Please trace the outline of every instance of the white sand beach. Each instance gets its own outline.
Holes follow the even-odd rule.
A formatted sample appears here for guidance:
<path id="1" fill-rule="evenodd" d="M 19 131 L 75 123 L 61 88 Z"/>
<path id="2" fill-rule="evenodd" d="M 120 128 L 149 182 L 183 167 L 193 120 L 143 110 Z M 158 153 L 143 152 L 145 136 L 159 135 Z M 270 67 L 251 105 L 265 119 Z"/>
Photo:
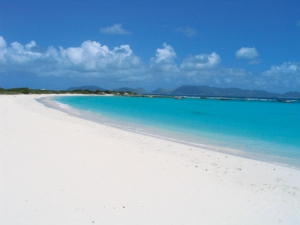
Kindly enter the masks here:
<path id="1" fill-rule="evenodd" d="M 75 117 L 61 111 L 48 108 L 35 100 L 46 95 L 0 96 L 0 224 L 11 225 L 110 224 L 239 224 L 248 225 L 273 224 L 300 224 L 300 170 L 211 151 L 139 134 L 133 133 Z"/>

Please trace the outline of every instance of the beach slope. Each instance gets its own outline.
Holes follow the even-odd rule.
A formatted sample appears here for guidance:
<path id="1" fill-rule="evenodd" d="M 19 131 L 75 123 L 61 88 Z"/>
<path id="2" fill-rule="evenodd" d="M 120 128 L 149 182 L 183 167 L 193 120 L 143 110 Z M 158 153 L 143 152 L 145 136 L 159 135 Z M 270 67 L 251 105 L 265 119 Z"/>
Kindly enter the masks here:
<path id="1" fill-rule="evenodd" d="M 72 116 L 64 112 L 46 107 L 35 99 L 46 96 L 24 95 L 0 97 L 0 224 L 18 225 L 33 224 L 53 225 L 59 224 L 200 224 L 300 224 L 300 170 L 210 151 L 165 140 L 129 132 Z"/>

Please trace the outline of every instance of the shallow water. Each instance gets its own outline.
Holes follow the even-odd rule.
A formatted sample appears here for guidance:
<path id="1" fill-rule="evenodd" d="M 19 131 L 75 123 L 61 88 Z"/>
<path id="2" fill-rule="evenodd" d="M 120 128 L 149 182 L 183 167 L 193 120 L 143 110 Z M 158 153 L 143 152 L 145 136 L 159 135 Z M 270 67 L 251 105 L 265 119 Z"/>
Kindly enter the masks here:
<path id="1" fill-rule="evenodd" d="M 189 98 L 182 100 L 177 100 L 170 98 L 115 97 L 90 96 L 66 96 L 62 97 L 55 97 L 55 101 L 61 102 L 77 109 L 84 110 L 88 117 L 98 121 L 132 131 L 150 134 L 204 147 L 210 149 L 278 163 L 285 164 L 292 166 L 300 167 L 300 104 L 297 102 L 286 104 L 275 101 L 243 101 L 239 100 L 223 101 L 212 99 Z M 90 113 L 94 113 L 92 117 Z"/>

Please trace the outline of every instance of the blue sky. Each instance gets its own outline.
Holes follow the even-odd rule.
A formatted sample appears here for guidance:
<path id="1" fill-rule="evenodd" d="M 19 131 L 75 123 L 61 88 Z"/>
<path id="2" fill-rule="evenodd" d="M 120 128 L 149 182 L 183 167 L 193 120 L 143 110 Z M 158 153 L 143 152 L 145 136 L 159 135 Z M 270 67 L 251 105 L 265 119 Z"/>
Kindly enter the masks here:
<path id="1" fill-rule="evenodd" d="M 121 87 L 143 87 L 150 91 L 158 87 L 171 88 L 186 84 L 195 85 L 208 85 L 218 87 L 236 87 L 250 89 L 260 89 L 276 92 L 300 91 L 300 0 L 267 0 L 263 1 L 219 0 L 176 0 L 143 0 L 112 0 L 108 1 L 94 0 L 58 0 L 48 1 L 26 0 L 0 0 L 0 87 L 8 88 L 26 86 L 33 88 L 64 89 L 72 86 L 95 85 L 109 89 Z"/>

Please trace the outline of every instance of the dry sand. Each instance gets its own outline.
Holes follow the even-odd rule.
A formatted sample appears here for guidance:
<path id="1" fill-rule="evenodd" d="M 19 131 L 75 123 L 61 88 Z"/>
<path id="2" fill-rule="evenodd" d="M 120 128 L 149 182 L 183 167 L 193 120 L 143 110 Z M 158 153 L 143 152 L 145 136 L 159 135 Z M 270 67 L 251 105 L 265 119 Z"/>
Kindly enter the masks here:
<path id="1" fill-rule="evenodd" d="M 24 95 L 0 97 L 0 224 L 6 225 L 41 224 L 45 225 L 76 224 L 225 224 L 300 224 L 300 170 L 293 169 L 249 159 L 232 156 L 121 130 L 71 116 L 63 112 L 46 107 L 34 100 L 42 96 Z"/>

